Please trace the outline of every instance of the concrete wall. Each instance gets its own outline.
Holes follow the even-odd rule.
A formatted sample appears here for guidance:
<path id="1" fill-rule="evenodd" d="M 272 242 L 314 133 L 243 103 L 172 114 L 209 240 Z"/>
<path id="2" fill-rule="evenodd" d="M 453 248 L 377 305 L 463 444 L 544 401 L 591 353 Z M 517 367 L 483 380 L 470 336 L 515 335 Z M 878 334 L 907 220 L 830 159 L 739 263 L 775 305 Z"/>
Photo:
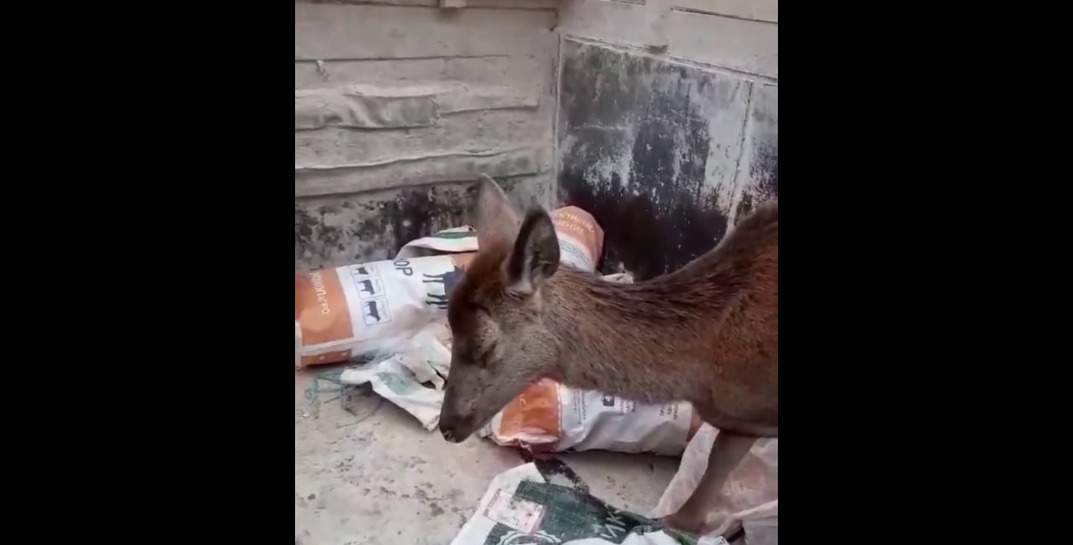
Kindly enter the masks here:
<path id="1" fill-rule="evenodd" d="M 776 0 L 366 0 L 358 2 L 295 2 L 295 268 L 321 267 L 391 257 L 404 242 L 443 227 L 461 224 L 472 197 L 465 192 L 481 171 L 496 176 L 519 206 L 577 204 L 593 212 L 608 233 L 602 270 L 628 269 L 643 278 L 678 267 L 708 249 L 757 202 L 777 193 L 778 12 Z M 465 4 L 455 9 L 441 9 L 440 3 Z"/>
<path id="2" fill-rule="evenodd" d="M 678 268 L 712 247 L 734 223 L 758 202 L 777 194 L 778 61 L 777 8 L 776 0 L 564 0 L 560 9 L 560 88 L 557 122 L 557 176 L 561 200 L 591 210 L 607 232 L 602 269 L 607 272 L 626 269 L 642 279 Z"/>
<path id="3" fill-rule="evenodd" d="M 391 257 L 406 241 L 464 221 L 463 213 L 471 200 L 464 191 L 481 171 L 497 177 L 518 204 L 554 205 L 553 131 L 558 37 L 555 29 L 557 0 L 467 0 L 463 9 L 440 9 L 440 0 L 368 0 L 360 2 L 295 3 L 295 264 L 300 270 Z"/>

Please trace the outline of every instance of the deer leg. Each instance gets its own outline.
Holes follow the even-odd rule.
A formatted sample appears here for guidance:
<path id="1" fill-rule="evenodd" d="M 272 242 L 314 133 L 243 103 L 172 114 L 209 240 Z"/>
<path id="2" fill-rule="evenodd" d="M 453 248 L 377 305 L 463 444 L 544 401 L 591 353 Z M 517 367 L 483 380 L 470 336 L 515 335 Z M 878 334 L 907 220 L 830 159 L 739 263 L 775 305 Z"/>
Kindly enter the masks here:
<path id="1" fill-rule="evenodd" d="M 701 534 L 705 529 L 708 516 L 715 506 L 724 483 L 732 470 L 736 468 L 755 442 L 757 438 L 730 433 L 720 430 L 713 444 L 705 472 L 691 496 L 679 510 L 664 519 L 665 524 L 674 529 L 694 534 Z"/>

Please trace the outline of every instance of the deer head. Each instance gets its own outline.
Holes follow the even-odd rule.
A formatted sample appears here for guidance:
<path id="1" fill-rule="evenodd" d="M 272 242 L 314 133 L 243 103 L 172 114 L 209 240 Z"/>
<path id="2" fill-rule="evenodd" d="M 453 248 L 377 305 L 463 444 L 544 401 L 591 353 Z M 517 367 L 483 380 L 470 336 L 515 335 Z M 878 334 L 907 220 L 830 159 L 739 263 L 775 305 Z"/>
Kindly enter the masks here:
<path id="1" fill-rule="evenodd" d="M 462 442 L 529 385 L 551 371 L 558 360 L 558 343 L 543 322 L 543 288 L 559 266 L 559 246 L 553 224 L 547 212 L 538 207 L 530 210 L 522 222 L 501 189 L 491 178 L 484 176 L 479 185 L 474 221 L 478 236 L 479 251 L 450 297 L 448 317 L 453 336 L 452 359 L 439 426 L 447 441 Z"/>

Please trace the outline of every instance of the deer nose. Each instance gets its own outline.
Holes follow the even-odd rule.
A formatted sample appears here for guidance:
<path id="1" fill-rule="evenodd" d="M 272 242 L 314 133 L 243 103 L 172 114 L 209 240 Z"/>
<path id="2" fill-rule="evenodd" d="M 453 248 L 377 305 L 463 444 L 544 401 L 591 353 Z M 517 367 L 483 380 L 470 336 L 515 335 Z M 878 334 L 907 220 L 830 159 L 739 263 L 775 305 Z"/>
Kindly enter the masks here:
<path id="1" fill-rule="evenodd" d="M 466 428 L 468 419 L 454 417 L 451 415 L 442 415 L 439 424 L 439 428 L 444 438 L 449 442 L 456 443 L 460 443 L 465 440 L 468 434 L 462 431 Z"/>
<path id="2" fill-rule="evenodd" d="M 441 432 L 444 438 L 449 442 L 454 442 L 454 430 L 450 429 L 445 429 L 441 428 Z"/>

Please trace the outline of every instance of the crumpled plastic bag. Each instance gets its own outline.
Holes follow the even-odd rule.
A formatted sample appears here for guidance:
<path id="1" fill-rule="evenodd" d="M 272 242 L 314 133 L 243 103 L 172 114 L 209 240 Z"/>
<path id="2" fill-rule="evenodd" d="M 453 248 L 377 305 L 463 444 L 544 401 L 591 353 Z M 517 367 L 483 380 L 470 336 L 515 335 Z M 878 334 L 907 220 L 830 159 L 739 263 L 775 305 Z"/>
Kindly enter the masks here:
<path id="1" fill-rule="evenodd" d="M 416 334 L 407 345 L 393 356 L 401 365 L 412 373 L 415 381 L 422 384 L 430 384 L 437 390 L 442 390 L 445 385 L 445 379 L 449 372 L 451 357 L 451 332 L 445 324 L 438 322 L 434 322 L 427 325 Z"/>
<path id="2" fill-rule="evenodd" d="M 296 361 L 300 367 L 343 362 L 359 356 L 392 354 L 410 342 L 414 334 L 429 323 L 445 321 L 450 291 L 462 278 L 464 270 L 475 254 L 470 252 L 388 260 L 331 268 L 295 276 Z"/>
<path id="3" fill-rule="evenodd" d="M 712 529 L 708 535 L 723 535 L 743 525 L 747 545 L 778 545 L 778 442 L 777 438 L 758 439 L 748 454 L 728 477 L 724 485 L 715 511 L 710 514 L 708 520 Z M 651 516 L 655 518 L 662 518 L 678 510 L 695 490 L 707 466 L 709 454 L 719 430 L 706 423 L 697 432 L 687 446 L 681 460 L 678 471 L 669 484 Z"/>
<path id="4" fill-rule="evenodd" d="M 376 393 L 405 410 L 419 420 L 424 428 L 430 431 L 437 427 L 444 396 L 445 377 L 449 368 L 451 356 L 449 346 L 450 333 L 442 323 L 431 323 L 422 328 L 400 351 L 388 357 L 355 367 L 345 369 L 339 377 L 342 384 L 370 384 Z"/>
<path id="5" fill-rule="evenodd" d="M 477 509 L 452 541 L 450 545 L 519 545 L 523 544 L 626 545 L 726 545 L 726 541 L 718 536 L 696 538 L 665 530 L 659 521 L 615 508 L 589 494 L 588 487 L 564 464 L 557 460 L 543 460 L 518 466 L 501 473 L 494 478 L 480 501 Z M 566 476 L 566 484 L 553 483 L 557 473 Z"/>
<path id="6" fill-rule="evenodd" d="M 692 433 L 701 425 L 688 402 L 675 402 L 660 404 L 644 404 L 594 391 L 573 389 L 549 379 L 543 379 L 525 390 L 492 418 L 478 433 L 501 445 L 519 446 L 535 452 L 551 452 L 601 450 L 631 453 L 647 452 L 666 455 L 678 455 L 683 451 Z"/>

